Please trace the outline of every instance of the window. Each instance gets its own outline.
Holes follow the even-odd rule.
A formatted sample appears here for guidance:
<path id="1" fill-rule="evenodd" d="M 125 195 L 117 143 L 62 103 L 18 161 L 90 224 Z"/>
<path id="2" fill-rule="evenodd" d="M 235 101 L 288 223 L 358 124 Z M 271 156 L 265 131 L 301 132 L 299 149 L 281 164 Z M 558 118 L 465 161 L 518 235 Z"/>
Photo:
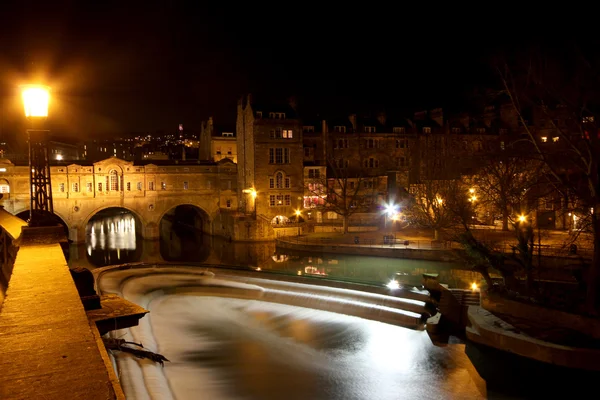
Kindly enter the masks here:
<path id="1" fill-rule="evenodd" d="M 228 147 L 227 155 L 228 153 L 228 155 L 232 155 L 232 147 Z"/>
<path id="2" fill-rule="evenodd" d="M 544 198 L 545 208 L 547 210 L 553 210 L 554 208 L 554 206 L 552 198 L 546 198 L 545 200 Z"/>
<path id="3" fill-rule="evenodd" d="M 109 187 L 111 191 L 117 191 L 119 190 L 119 186 L 118 184 L 119 178 L 118 174 L 116 170 L 111 170 L 109 173 L 109 178 L 110 176 L 109 182 L 110 186 Z"/>
<path id="4" fill-rule="evenodd" d="M 77 182 L 73 182 L 75 183 L 72 183 L 72 192 L 79 192 L 79 184 Z"/>
<path id="5" fill-rule="evenodd" d="M 461 133 L 461 129 L 457 127 L 453 127 L 451 130 L 453 134 L 454 133 L 457 134 Z"/>
<path id="6" fill-rule="evenodd" d="M 269 198 L 269 204 L 271 207 L 275 206 L 275 195 L 270 195 Z"/>
<path id="7" fill-rule="evenodd" d="M 405 133 L 405 127 L 394 127 L 393 129 L 393 133 Z"/>
<path id="8" fill-rule="evenodd" d="M 153 191 L 154 191 L 154 183 L 153 181 L 149 181 L 148 184 L 148 190 Z"/>
<path id="9" fill-rule="evenodd" d="M 334 128 L 334 132 L 343 133 L 347 132 L 346 131 L 346 127 L 344 126 L 335 126 Z"/>
<path id="10" fill-rule="evenodd" d="M 375 126 L 365 126 L 364 128 L 364 132 L 369 133 L 375 133 Z"/>
<path id="11" fill-rule="evenodd" d="M 354 188 L 355 190 L 355 183 L 356 182 L 353 181 L 349 182 L 349 188 L 353 190 Z"/>
<path id="12" fill-rule="evenodd" d="M 379 162 L 378 160 L 373 158 L 369 158 L 369 159 L 364 160 L 364 164 L 363 164 L 365 168 L 378 168 L 379 166 Z"/>
<path id="13" fill-rule="evenodd" d="M 290 152 L 288 148 L 270 148 L 269 151 L 269 163 L 272 164 L 289 164 L 290 162 Z"/>
<path id="14" fill-rule="evenodd" d="M 406 139 L 399 139 L 397 140 L 396 141 L 396 148 L 408 148 Z"/>
<path id="15" fill-rule="evenodd" d="M 144 188 L 143 187 L 142 182 L 138 182 L 137 185 L 137 190 L 140 191 Z"/>
<path id="16" fill-rule="evenodd" d="M 369 189 L 373 188 L 374 184 L 373 186 L 373 181 L 363 181 L 362 184 L 363 182 L 363 187 L 367 189 Z"/>
<path id="17" fill-rule="evenodd" d="M 506 142 L 502 141 L 501 140 L 500 145 L 501 150 L 505 150 L 505 143 Z"/>
<path id="18" fill-rule="evenodd" d="M 374 139 L 366 139 L 365 142 L 365 147 L 370 149 L 377 148 L 378 148 L 378 140 Z"/>
<path id="19" fill-rule="evenodd" d="M 309 169 L 308 172 L 308 177 L 312 179 L 319 179 L 320 177 L 320 170 L 318 169 Z"/>
<path id="20" fill-rule="evenodd" d="M 583 123 L 593 123 L 594 121 L 594 116 L 587 116 L 583 118 Z"/>
<path id="21" fill-rule="evenodd" d="M 86 184 L 86 188 L 87 192 L 92 192 L 93 188 L 93 184 L 91 182 L 87 182 Z"/>
<path id="22" fill-rule="evenodd" d="M 328 211 L 327 214 L 327 219 L 337 219 L 338 215 L 337 213 L 330 211 Z"/>
<path id="23" fill-rule="evenodd" d="M 279 206 L 283 205 L 283 195 L 276 195 L 277 205 Z"/>
<path id="24" fill-rule="evenodd" d="M 311 148 L 309 147 L 304 147 L 304 157 L 309 158 L 311 155 Z"/>
<path id="25" fill-rule="evenodd" d="M 290 128 L 290 130 L 283 130 L 283 138 L 285 138 L 289 139 L 293 138 L 293 132 Z"/>
<path id="26" fill-rule="evenodd" d="M 556 143 L 557 142 L 559 141 L 559 137 L 554 137 L 553 136 L 552 141 Z"/>
<path id="27" fill-rule="evenodd" d="M 303 132 L 307 133 L 311 133 L 314 132 L 314 126 L 303 126 Z"/>
<path id="28" fill-rule="evenodd" d="M 231 201 L 232 200 L 228 199 L 226 201 L 226 206 L 227 208 L 231 208 Z"/>
<path id="29" fill-rule="evenodd" d="M 290 188 L 290 179 L 291 178 L 287 177 L 285 179 L 285 188 L 288 189 Z"/>
<path id="30" fill-rule="evenodd" d="M 403 167 L 407 166 L 406 159 L 405 157 L 399 157 L 398 160 L 398 165 L 399 167 Z"/>
<path id="31" fill-rule="evenodd" d="M 548 138 L 544 136 L 545 137 L 541 137 L 541 141 L 544 143 L 546 143 Z"/>
<path id="32" fill-rule="evenodd" d="M 289 194 L 284 196 L 285 205 L 287 206 L 291 205 L 291 194 L 290 196 Z"/>
<path id="33" fill-rule="evenodd" d="M 349 147 L 349 144 L 348 139 L 339 139 L 336 141 L 334 141 L 334 148 L 338 148 L 340 149 Z"/>
<path id="34" fill-rule="evenodd" d="M 274 189 L 275 187 L 275 181 L 273 177 L 269 178 L 269 187 L 270 189 Z"/>
<path id="35" fill-rule="evenodd" d="M 63 183 L 59 183 L 59 192 L 64 192 L 65 190 L 65 184 Z"/>
<path id="36" fill-rule="evenodd" d="M 283 173 L 279 172 L 275 175 L 276 184 L 276 188 L 280 189 L 283 188 Z"/>
<path id="37" fill-rule="evenodd" d="M 10 187 L 8 183 L 9 182 L 4 182 L 6 183 L 0 183 L 0 193 L 10 193 Z"/>
<path id="38" fill-rule="evenodd" d="M 262 111 L 257 111 L 256 114 L 256 118 L 258 119 L 262 118 Z"/>
<path id="39" fill-rule="evenodd" d="M 217 155 L 221 155 L 221 146 L 217 146 L 216 149 L 216 153 Z"/>
<path id="40" fill-rule="evenodd" d="M 424 134 L 430 134 L 431 132 L 431 127 L 423 127 L 423 130 L 422 130 Z"/>
<path id="41" fill-rule="evenodd" d="M 161 190 L 166 190 L 167 187 L 166 182 L 162 181 L 161 182 Z"/>
<path id="42" fill-rule="evenodd" d="M 98 192 L 102 192 L 103 191 L 103 187 L 101 182 L 99 182 L 98 185 Z"/>
<path id="43" fill-rule="evenodd" d="M 183 188 L 184 190 L 188 190 L 189 189 L 189 185 L 188 181 L 184 181 L 183 184 Z"/>
<path id="44" fill-rule="evenodd" d="M 335 160 L 334 162 L 337 168 L 348 168 L 349 166 L 349 162 L 348 160 L 340 159 L 339 160 Z"/>
<path id="45" fill-rule="evenodd" d="M 131 182 L 127 182 L 126 185 L 126 189 L 127 191 L 131 191 Z"/>

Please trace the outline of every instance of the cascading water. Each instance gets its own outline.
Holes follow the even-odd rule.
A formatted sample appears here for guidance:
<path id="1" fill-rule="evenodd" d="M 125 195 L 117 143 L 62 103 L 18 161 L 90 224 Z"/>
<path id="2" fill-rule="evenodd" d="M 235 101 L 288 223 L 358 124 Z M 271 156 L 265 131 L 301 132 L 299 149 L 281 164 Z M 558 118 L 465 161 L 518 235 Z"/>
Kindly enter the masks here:
<path id="1" fill-rule="evenodd" d="M 408 326 L 418 327 L 423 302 L 373 294 L 269 279 L 261 274 L 241 273 L 206 273 L 190 268 L 146 268 L 140 269 L 97 271 L 98 286 L 103 293 L 116 293 L 150 310 L 151 314 L 141 319 L 139 326 L 112 333 L 116 337 L 143 343 L 147 349 L 164 354 L 170 361 L 162 368 L 146 360 L 138 360 L 126 354 L 116 354 L 117 369 L 128 398 L 293 399 L 483 398 L 472 379 L 472 371 L 465 367 L 449 370 L 440 366 L 452 363 L 455 358 L 467 358 L 457 349 L 442 349 L 432 346 L 425 332 L 382 323 L 377 320 Z M 432 386 L 430 381 L 443 381 L 445 385 Z"/>

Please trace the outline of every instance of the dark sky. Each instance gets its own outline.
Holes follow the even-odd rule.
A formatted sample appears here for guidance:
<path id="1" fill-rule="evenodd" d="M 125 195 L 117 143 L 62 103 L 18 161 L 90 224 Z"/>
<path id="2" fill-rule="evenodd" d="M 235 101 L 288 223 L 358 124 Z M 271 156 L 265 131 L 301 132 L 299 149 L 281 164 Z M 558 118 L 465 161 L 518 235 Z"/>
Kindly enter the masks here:
<path id="1" fill-rule="evenodd" d="M 22 117 L 17 95 L 18 84 L 34 79 L 42 80 L 53 87 L 53 106 L 50 120 L 53 130 L 72 137 L 94 137 L 99 135 L 136 131 L 174 130 L 180 122 L 187 128 L 198 129 L 201 121 L 212 115 L 218 123 L 233 123 L 237 98 L 250 91 L 257 97 L 283 101 L 291 95 L 297 96 L 300 107 L 308 111 L 340 111 L 344 113 L 367 108 L 384 108 L 390 111 L 398 108 L 460 104 L 473 87 L 487 80 L 486 57 L 495 45 L 506 38 L 506 34 L 477 34 L 489 21 L 466 25 L 455 19 L 407 12 L 399 14 L 395 8 L 357 9 L 328 10 L 299 2 L 268 6 L 254 3 L 242 6 L 230 1 L 221 6 L 209 8 L 201 2 L 80 1 L 40 2 L 42 8 L 10 1 L 0 2 L 0 129 L 5 133 L 15 129 Z"/>

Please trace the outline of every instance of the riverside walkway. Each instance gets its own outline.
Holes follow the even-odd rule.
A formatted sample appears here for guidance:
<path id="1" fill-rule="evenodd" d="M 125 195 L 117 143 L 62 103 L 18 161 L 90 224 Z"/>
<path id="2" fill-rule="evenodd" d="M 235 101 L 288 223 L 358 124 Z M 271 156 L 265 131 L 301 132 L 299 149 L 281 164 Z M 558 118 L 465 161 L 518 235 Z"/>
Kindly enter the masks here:
<path id="1" fill-rule="evenodd" d="M 125 399 L 122 392 L 96 328 L 90 324 L 59 244 L 33 240 L 28 243 L 22 242 L 16 258 L 5 298 L 0 311 L 0 399 Z M 0 224 L 15 241 L 22 239 L 20 229 L 26 223 L 0 209 Z"/>

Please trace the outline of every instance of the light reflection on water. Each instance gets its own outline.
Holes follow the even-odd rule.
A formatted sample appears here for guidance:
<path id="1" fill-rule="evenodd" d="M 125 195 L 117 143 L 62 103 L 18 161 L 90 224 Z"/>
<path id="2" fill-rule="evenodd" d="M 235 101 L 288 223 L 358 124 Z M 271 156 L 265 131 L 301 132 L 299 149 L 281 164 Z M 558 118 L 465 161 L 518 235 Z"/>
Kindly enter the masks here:
<path id="1" fill-rule="evenodd" d="M 316 253 L 299 253 L 277 250 L 274 243 L 232 243 L 223 239 L 206 235 L 179 235 L 172 229 L 161 230 L 161 239 L 152 241 L 143 240 L 137 233 L 133 215 L 126 213 L 91 221 L 88 227 L 87 243 L 82 246 L 75 246 L 71 251 L 70 265 L 92 268 L 134 262 L 162 262 L 167 261 L 221 264 L 247 266 L 264 271 L 275 271 L 293 275 L 303 275 L 320 278 L 345 279 L 364 283 L 387 284 L 395 273 L 400 272 L 404 277 L 403 284 L 419 286 L 424 273 L 437 273 L 441 282 L 457 288 L 469 288 L 472 282 L 478 282 L 482 279 L 479 274 L 464 269 L 459 265 L 445 262 L 399 259 L 394 258 Z"/>

